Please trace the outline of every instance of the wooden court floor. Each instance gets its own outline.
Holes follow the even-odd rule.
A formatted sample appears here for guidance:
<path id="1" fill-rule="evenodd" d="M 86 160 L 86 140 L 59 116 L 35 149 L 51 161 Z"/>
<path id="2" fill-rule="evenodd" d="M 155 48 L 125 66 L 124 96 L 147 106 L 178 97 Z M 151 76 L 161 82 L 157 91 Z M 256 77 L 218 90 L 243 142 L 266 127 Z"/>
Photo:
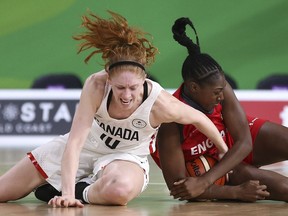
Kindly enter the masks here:
<path id="1" fill-rule="evenodd" d="M 132 201 L 126 206 L 105 206 L 87 205 L 83 208 L 53 208 L 42 202 L 37 200 L 32 193 L 28 196 L 20 200 L 7 203 L 0 203 L 0 216 L 40 216 L 85 216 L 106 215 L 129 216 L 172 216 L 185 215 L 200 216 L 207 215 L 211 216 L 218 215 L 226 215 L 265 216 L 273 215 L 278 216 L 288 215 L 288 203 L 267 200 L 254 203 L 228 202 L 197 202 L 189 203 L 172 199 L 169 194 L 161 173 L 156 165 L 151 161 L 150 183 L 147 189 L 138 197 Z M 21 158 L 22 158 L 29 149 L 6 149 L 0 148 L 0 175 L 7 170 Z M 269 169 L 277 171 L 283 174 L 288 174 L 288 163 L 285 162 L 265 167 L 265 169 Z"/>

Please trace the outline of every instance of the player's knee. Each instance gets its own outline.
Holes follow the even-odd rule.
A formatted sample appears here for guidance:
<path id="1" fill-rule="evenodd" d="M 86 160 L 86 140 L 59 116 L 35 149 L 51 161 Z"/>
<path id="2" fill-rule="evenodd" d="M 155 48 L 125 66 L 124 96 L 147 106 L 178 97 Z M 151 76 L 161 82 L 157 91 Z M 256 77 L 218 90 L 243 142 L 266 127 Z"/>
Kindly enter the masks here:
<path id="1" fill-rule="evenodd" d="M 246 165 L 238 164 L 240 165 L 236 166 L 233 170 L 233 173 L 240 175 L 243 175 L 248 176 L 252 174 L 251 171 L 250 166 Z"/>
<path id="2" fill-rule="evenodd" d="M 128 179 L 118 176 L 119 177 L 116 176 L 112 178 L 107 178 L 103 177 L 102 181 L 106 183 L 102 186 L 102 195 L 103 197 L 109 204 L 114 205 L 126 205 L 131 199 L 131 195 L 133 191 L 133 184 Z"/>
<path id="3" fill-rule="evenodd" d="M 111 204 L 116 205 L 126 205 L 130 200 L 130 194 L 131 194 L 129 190 L 127 190 L 127 187 L 117 187 L 109 189 L 110 190 L 107 194 L 106 200 L 107 199 L 111 200 Z"/>
<path id="4" fill-rule="evenodd" d="M 230 183 L 235 184 L 239 184 L 244 182 L 248 180 L 254 180 L 253 175 L 253 169 L 250 169 L 252 168 L 245 165 L 241 165 L 241 164 L 233 168 L 233 172 L 229 174 L 229 179 Z"/>

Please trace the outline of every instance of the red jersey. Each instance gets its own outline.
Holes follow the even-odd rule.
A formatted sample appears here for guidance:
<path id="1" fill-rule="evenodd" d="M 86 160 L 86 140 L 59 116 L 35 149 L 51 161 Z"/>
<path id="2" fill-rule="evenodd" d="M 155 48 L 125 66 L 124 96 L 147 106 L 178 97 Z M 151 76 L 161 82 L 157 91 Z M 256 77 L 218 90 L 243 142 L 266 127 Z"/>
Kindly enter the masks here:
<path id="1" fill-rule="evenodd" d="M 211 140 L 198 130 L 194 125 L 190 124 L 191 125 L 179 125 L 180 129 L 181 143 L 184 156 L 186 161 L 190 161 L 202 155 L 206 154 L 211 156 L 218 160 L 218 150 L 215 145 L 211 141 Z M 206 115 L 214 124 L 216 126 L 228 147 L 230 148 L 234 145 L 233 139 L 227 129 L 224 123 L 222 116 L 222 105 L 218 104 L 214 109 L 212 113 Z M 260 119 L 247 116 L 247 121 L 248 119 L 253 144 L 259 131 L 260 127 L 264 124 L 265 120 Z M 181 101 L 187 104 L 181 95 L 181 91 L 184 85 L 181 85 L 176 91 L 173 95 L 174 96 Z M 151 155 L 159 167 L 159 157 L 158 150 L 156 147 L 156 151 Z M 243 160 L 247 163 L 251 163 L 253 159 L 252 152 Z"/>

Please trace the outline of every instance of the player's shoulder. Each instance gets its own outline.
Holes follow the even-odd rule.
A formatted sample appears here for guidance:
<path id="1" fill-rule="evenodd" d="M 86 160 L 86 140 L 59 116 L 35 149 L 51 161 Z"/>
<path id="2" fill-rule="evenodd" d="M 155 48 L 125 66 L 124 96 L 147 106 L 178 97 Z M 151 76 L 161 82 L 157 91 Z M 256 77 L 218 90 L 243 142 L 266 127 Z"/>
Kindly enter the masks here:
<path id="1" fill-rule="evenodd" d="M 156 100 L 152 109 L 154 110 L 156 115 L 159 119 L 161 122 L 159 123 L 169 122 L 173 121 L 178 115 L 179 104 L 182 103 L 178 100 L 168 92 L 166 90 L 162 90 L 158 96 Z"/>
<path id="2" fill-rule="evenodd" d="M 97 88 L 102 87 L 104 87 L 106 84 L 108 77 L 108 75 L 106 71 L 104 70 L 91 74 L 87 79 L 86 78 L 85 85 L 91 86 L 91 85 Z"/>
<path id="3" fill-rule="evenodd" d="M 91 74 L 87 79 L 87 80 L 101 83 L 106 83 L 106 82 L 108 78 L 108 74 L 105 70 L 101 70 L 101 71 Z"/>

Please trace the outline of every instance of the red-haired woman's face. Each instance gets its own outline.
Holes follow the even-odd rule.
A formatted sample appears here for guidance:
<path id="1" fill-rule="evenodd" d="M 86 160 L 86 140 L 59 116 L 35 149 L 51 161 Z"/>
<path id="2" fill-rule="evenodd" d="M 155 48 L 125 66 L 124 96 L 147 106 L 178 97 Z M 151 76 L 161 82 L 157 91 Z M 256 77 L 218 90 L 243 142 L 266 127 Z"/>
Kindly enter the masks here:
<path id="1" fill-rule="evenodd" d="M 115 74 L 111 77 L 109 78 L 109 82 L 112 87 L 113 96 L 112 99 L 111 104 L 115 104 L 120 110 L 124 110 L 135 109 L 141 104 L 143 97 L 143 84 L 145 80 L 143 77 L 138 74 L 127 70 L 128 71 L 123 71 L 117 74 L 118 75 Z"/>

